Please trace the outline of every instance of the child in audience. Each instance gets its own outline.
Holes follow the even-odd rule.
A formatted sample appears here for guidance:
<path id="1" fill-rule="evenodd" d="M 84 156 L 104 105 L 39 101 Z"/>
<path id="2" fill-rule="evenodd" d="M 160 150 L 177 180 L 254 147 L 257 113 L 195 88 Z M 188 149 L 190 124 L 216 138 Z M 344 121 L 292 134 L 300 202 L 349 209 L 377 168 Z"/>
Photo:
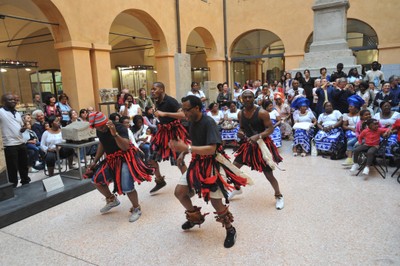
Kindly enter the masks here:
<path id="1" fill-rule="evenodd" d="M 354 176 L 360 167 L 358 163 L 358 158 L 361 152 L 366 151 L 367 160 L 366 165 L 362 172 L 365 176 L 369 174 L 369 168 L 373 163 L 374 158 L 379 146 L 381 136 L 386 137 L 390 134 L 390 129 L 386 128 L 381 128 L 378 120 L 369 118 L 366 122 L 367 128 L 361 132 L 358 138 L 358 143 L 361 144 L 354 149 L 354 162 L 355 162 L 350 170 Z M 362 144 L 364 139 L 366 143 Z"/>

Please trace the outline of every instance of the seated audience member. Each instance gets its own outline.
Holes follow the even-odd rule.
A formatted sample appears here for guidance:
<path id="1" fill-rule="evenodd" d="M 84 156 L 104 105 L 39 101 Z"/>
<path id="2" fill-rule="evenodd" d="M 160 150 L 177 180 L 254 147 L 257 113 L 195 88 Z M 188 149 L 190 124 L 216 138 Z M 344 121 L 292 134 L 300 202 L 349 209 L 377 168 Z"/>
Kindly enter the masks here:
<path id="1" fill-rule="evenodd" d="M 343 114 L 343 123 L 342 127 L 345 133 L 346 138 L 347 142 L 347 147 L 346 152 L 347 158 L 342 164 L 342 166 L 349 166 L 353 165 L 353 153 L 354 147 L 357 141 L 358 134 L 356 132 L 356 126 L 360 119 L 360 109 L 365 103 L 363 99 L 358 95 L 354 95 L 348 98 L 349 108 L 349 113 Z"/>
<path id="2" fill-rule="evenodd" d="M 145 109 L 143 117 L 144 121 L 144 124 L 148 126 L 148 127 L 152 129 L 152 131 L 156 132 L 157 130 L 157 119 L 154 115 L 154 109 L 151 105 L 151 107 L 147 106 Z"/>
<path id="3" fill-rule="evenodd" d="M 382 87 L 382 90 L 377 93 L 375 97 L 374 104 L 373 102 L 375 113 L 379 112 L 379 110 L 375 110 L 380 106 L 382 102 L 386 102 L 390 103 L 391 107 L 395 106 L 394 105 L 394 97 L 393 93 L 390 92 L 390 83 L 384 83 Z"/>
<path id="4" fill-rule="evenodd" d="M 311 149 L 311 140 L 314 135 L 314 128 L 317 122 L 317 121 L 313 113 L 309 107 L 309 102 L 307 98 L 303 97 L 297 99 L 292 103 L 291 107 L 299 111 L 299 112 L 294 113 L 293 118 L 294 123 L 295 123 L 293 127 L 294 129 L 293 152 L 293 156 L 297 156 L 299 151 L 301 152 L 301 156 L 305 157 L 307 153 L 310 153 Z"/>
<path id="5" fill-rule="evenodd" d="M 150 158 L 150 143 L 145 142 L 147 138 L 146 132 L 148 128 L 148 126 L 144 124 L 143 116 L 137 115 L 133 117 L 133 122 L 134 124 L 131 129 L 132 129 L 133 135 L 136 141 L 138 146 L 144 153 L 145 157 L 145 161 L 148 161 Z"/>
<path id="6" fill-rule="evenodd" d="M 300 97 L 305 97 L 305 94 L 304 89 L 299 87 L 299 81 L 297 80 L 293 80 L 292 83 L 292 88 L 286 93 L 288 93 L 287 97 L 288 101 L 288 103 L 292 103 L 295 100 Z"/>
<path id="7" fill-rule="evenodd" d="M 138 103 L 141 108 L 142 112 L 144 112 L 146 108 L 151 107 L 155 106 L 154 105 L 150 96 L 147 96 L 147 94 L 146 89 L 142 88 L 140 88 L 139 91 Z"/>
<path id="8" fill-rule="evenodd" d="M 283 139 L 287 139 L 291 137 L 292 133 L 292 129 L 291 125 L 292 121 L 291 116 L 291 110 L 290 106 L 286 103 L 285 102 L 284 94 L 282 93 L 278 93 L 274 94 L 275 105 L 275 109 L 276 109 L 281 119 L 280 128 L 282 136 Z"/>
<path id="9" fill-rule="evenodd" d="M 79 112 L 79 119 L 80 117 L 81 121 L 85 121 L 87 122 L 89 121 L 88 116 L 88 111 L 85 109 L 81 109 Z"/>
<path id="10" fill-rule="evenodd" d="M 319 130 L 315 136 L 315 141 L 317 150 L 319 151 L 331 153 L 337 146 L 338 143 L 340 142 L 344 143 L 344 134 L 342 128 L 342 113 L 337 110 L 333 110 L 333 106 L 330 102 L 326 102 L 324 105 L 325 112 L 319 115 L 318 122 L 317 126 Z"/>
<path id="11" fill-rule="evenodd" d="M 396 111 L 392 111 L 392 107 L 390 102 L 382 101 L 379 106 L 381 111 L 381 112 L 375 114 L 373 118 L 379 121 L 382 126 L 386 128 L 390 127 L 394 124 L 397 119 L 400 119 L 400 113 Z M 391 134 L 389 137 L 386 149 L 386 156 L 392 157 L 393 156 L 391 152 L 391 147 L 397 143 L 397 138 L 396 134 Z"/>
<path id="12" fill-rule="evenodd" d="M 32 129 L 36 134 L 40 142 L 42 135 L 46 130 L 45 125 L 45 117 L 43 111 L 39 110 L 35 110 L 32 114 L 32 115 L 35 119 L 35 123 L 32 125 Z"/>
<path id="13" fill-rule="evenodd" d="M 126 116 L 122 116 L 119 120 L 119 123 L 123 124 L 128 130 L 128 134 L 131 145 L 132 144 L 137 148 L 139 149 L 139 145 L 137 143 L 130 126 L 130 118 Z M 118 122 L 117 120 L 116 122 Z"/>
<path id="14" fill-rule="evenodd" d="M 229 108 L 224 114 L 224 120 L 221 126 L 222 129 L 221 134 L 221 138 L 223 142 L 224 145 L 227 140 L 237 141 L 237 133 L 239 129 L 238 116 L 239 111 L 236 106 L 236 102 L 229 102 L 228 104 Z"/>
<path id="15" fill-rule="evenodd" d="M 282 146 L 282 137 L 280 127 L 281 119 L 279 115 L 278 111 L 273 108 L 273 103 L 270 101 L 268 100 L 264 102 L 263 107 L 269 114 L 271 120 L 274 128 L 274 130 L 272 134 L 270 136 L 276 147 L 278 148 Z"/>
<path id="16" fill-rule="evenodd" d="M 70 119 L 68 123 L 69 124 L 73 123 L 74 122 L 82 122 L 81 118 L 79 117 L 77 112 L 75 111 L 77 110 L 71 109 L 69 112 L 69 119 Z"/>
<path id="17" fill-rule="evenodd" d="M 131 127 L 133 124 L 132 120 L 134 116 L 138 115 L 142 115 L 142 112 L 140 106 L 134 102 L 134 100 L 133 96 L 129 94 L 125 94 L 124 97 L 124 105 L 120 107 L 120 108 L 119 112 L 121 116 L 127 116 L 131 118 Z"/>
<path id="18" fill-rule="evenodd" d="M 22 132 L 22 136 L 25 142 L 26 142 L 26 146 L 28 151 L 28 162 L 29 172 L 31 173 L 35 173 L 39 171 L 39 170 L 34 168 L 40 166 L 39 158 L 40 144 L 40 143 L 36 134 L 32 129 L 31 131 L 31 122 L 26 121 L 28 122 L 25 122 L 23 128 L 26 129 Z"/>
<path id="19" fill-rule="evenodd" d="M 59 117 L 52 116 L 48 118 L 48 122 L 50 127 L 49 130 L 44 132 L 42 136 L 42 141 L 41 139 L 40 147 L 45 154 L 45 160 L 48 170 L 50 176 L 54 176 L 54 169 L 57 158 L 56 149 L 57 149 L 56 145 L 63 142 L 61 130 L 60 125 L 61 127 L 61 118 Z M 73 161 L 74 149 L 70 148 L 62 147 L 59 150 L 59 155 L 61 159 L 68 159 L 69 168 L 72 169 L 73 165 Z"/>
<path id="20" fill-rule="evenodd" d="M 262 87 L 261 93 L 257 96 L 256 101 L 257 105 L 262 106 L 263 106 L 264 102 L 269 101 L 273 102 L 274 97 L 269 88 L 269 86 L 266 82 Z"/>
<path id="21" fill-rule="evenodd" d="M 217 125 L 221 124 L 223 122 L 224 118 L 223 112 L 220 110 L 219 109 L 219 104 L 214 102 L 215 103 L 211 103 L 208 108 L 209 108 L 209 112 L 208 110 L 207 115 L 211 117 L 215 121 Z"/>
<path id="22" fill-rule="evenodd" d="M 386 137 L 391 129 L 385 128 L 380 128 L 377 120 L 372 118 L 366 121 L 367 127 L 366 129 L 362 131 L 358 137 L 358 141 L 359 145 L 354 149 L 354 163 L 350 170 L 351 174 L 355 175 L 360 167 L 358 163 L 358 158 L 361 152 L 366 151 L 366 155 L 367 159 L 366 165 L 362 173 L 364 175 L 369 175 L 369 167 L 373 164 L 375 157 L 377 151 L 380 143 L 381 136 Z M 362 142 L 365 141 L 365 143 Z"/>

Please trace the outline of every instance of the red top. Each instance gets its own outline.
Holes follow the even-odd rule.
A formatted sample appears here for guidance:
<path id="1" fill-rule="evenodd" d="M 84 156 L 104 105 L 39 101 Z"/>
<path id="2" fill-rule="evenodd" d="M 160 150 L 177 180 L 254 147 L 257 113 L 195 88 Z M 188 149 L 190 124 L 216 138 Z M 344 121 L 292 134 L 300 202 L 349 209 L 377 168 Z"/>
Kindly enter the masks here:
<path id="1" fill-rule="evenodd" d="M 377 130 L 373 131 L 368 128 L 367 128 L 361 132 L 358 138 L 358 142 L 361 143 L 362 143 L 362 141 L 365 137 L 365 145 L 370 146 L 379 146 L 380 141 L 380 137 L 381 135 L 389 130 L 389 128 L 378 128 Z"/>
<path id="2" fill-rule="evenodd" d="M 398 130 L 397 133 L 397 141 L 400 142 L 400 119 L 397 119 L 393 125 L 392 128 L 394 130 L 398 129 L 396 130 Z"/>

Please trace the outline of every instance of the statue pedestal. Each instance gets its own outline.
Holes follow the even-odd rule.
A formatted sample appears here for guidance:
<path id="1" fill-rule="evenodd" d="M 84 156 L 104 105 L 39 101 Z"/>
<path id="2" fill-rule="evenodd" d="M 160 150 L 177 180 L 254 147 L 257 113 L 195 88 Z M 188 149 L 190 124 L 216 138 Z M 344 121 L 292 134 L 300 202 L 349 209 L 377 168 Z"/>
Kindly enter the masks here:
<path id="1" fill-rule="evenodd" d="M 316 0 L 312 8 L 314 12 L 314 25 L 313 42 L 310 47 L 310 52 L 304 55 L 304 61 L 300 63 L 300 69 L 293 70 L 293 74 L 298 71 L 302 72 L 306 69 L 309 69 L 311 76 L 316 77 L 320 75 L 319 70 L 322 67 L 326 67 L 329 75 L 336 70 L 336 65 L 339 63 L 343 63 L 344 67 L 343 71 L 347 73 L 350 69 L 355 67 L 358 68 L 359 73 L 361 73 L 361 66 L 356 64 L 356 60 L 351 49 L 349 49 L 346 39 L 347 29 L 347 9 L 349 8 L 349 4 L 348 0 Z"/>

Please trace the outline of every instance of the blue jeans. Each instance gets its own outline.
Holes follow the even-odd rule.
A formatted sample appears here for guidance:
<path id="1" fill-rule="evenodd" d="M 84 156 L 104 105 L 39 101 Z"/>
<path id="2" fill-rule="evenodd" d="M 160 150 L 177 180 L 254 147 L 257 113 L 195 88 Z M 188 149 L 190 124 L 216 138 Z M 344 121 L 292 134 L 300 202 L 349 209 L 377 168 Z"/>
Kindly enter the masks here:
<path id="1" fill-rule="evenodd" d="M 130 174 L 128 166 L 126 162 L 122 162 L 121 175 L 121 185 L 122 191 L 123 193 L 127 193 L 131 192 L 135 190 L 134 181 L 134 180 L 131 174 Z M 105 184 L 106 184 L 106 179 L 109 183 L 110 182 L 114 181 L 113 174 L 108 167 L 104 170 L 105 176 L 104 176 L 100 173 L 96 183 Z M 96 175 L 96 173 L 93 177 L 92 181 L 94 182 L 94 180 L 93 180 Z"/>
<path id="2" fill-rule="evenodd" d="M 348 139 L 347 142 L 347 151 L 354 151 L 354 147 L 358 140 L 356 136 L 355 138 Z"/>

